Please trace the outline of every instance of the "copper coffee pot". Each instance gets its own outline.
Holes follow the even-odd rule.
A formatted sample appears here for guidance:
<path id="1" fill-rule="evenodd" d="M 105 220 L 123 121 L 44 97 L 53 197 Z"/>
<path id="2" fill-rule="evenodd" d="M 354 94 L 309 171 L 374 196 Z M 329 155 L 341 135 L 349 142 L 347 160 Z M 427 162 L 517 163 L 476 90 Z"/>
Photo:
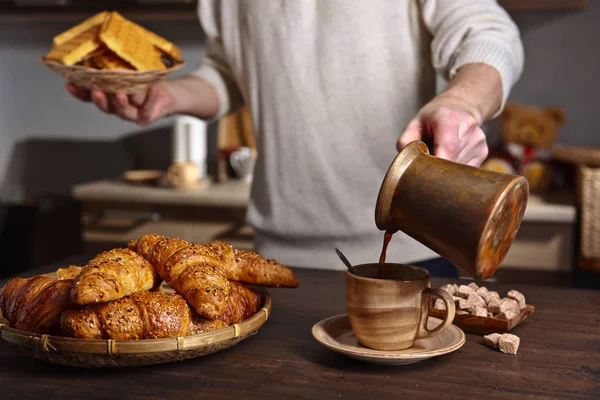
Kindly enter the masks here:
<path id="1" fill-rule="evenodd" d="M 382 231 L 394 232 L 401 231 L 418 241 L 449 261 L 475 279 L 483 280 L 492 276 L 507 253 L 520 227 L 528 199 L 529 185 L 524 177 L 500 173 L 453 162 L 430 155 L 427 145 L 419 140 L 407 145 L 393 161 L 384 179 L 378 196 L 375 215 L 376 225 Z"/>

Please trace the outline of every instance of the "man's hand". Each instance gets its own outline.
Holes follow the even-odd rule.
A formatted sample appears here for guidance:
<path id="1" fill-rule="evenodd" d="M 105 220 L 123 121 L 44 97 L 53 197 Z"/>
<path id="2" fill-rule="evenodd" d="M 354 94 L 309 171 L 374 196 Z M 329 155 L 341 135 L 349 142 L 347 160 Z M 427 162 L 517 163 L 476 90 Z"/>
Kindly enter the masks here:
<path id="1" fill-rule="evenodd" d="M 193 76 L 171 80 L 167 80 L 156 83 L 148 91 L 129 95 L 123 93 L 107 94 L 98 90 L 91 91 L 79 88 L 69 83 L 65 86 L 69 93 L 81 101 L 94 103 L 96 107 L 106 113 L 113 114 L 125 120 L 144 126 L 152 123 L 158 119 L 171 114 L 182 114 L 195 116 L 204 119 L 211 119 L 219 112 L 220 100 L 215 90 L 206 80 Z"/>
<path id="2" fill-rule="evenodd" d="M 417 140 L 422 140 L 426 142 L 433 142 L 433 155 L 460 163 L 478 167 L 482 164 L 488 154 L 488 148 L 485 134 L 480 128 L 478 120 L 473 116 L 474 112 L 470 111 L 467 106 L 461 104 L 457 101 L 440 96 L 422 108 L 415 118 L 408 124 L 398 141 L 397 146 L 399 151 L 411 142 Z"/>
<path id="3" fill-rule="evenodd" d="M 479 167 L 488 156 L 488 149 L 485 133 L 480 129 L 481 124 L 491 118 L 499 109 L 502 103 L 503 90 L 500 74 L 493 68 L 484 64 L 475 63 L 461 67 L 451 81 L 447 89 L 423 107 L 409 123 L 397 142 L 397 147 L 399 151 L 412 141 L 416 140 L 433 141 L 433 155 L 460 163 Z"/>
<path id="4" fill-rule="evenodd" d="M 98 90 L 91 91 L 79 88 L 69 83 L 65 84 L 67 89 L 74 97 L 86 102 L 92 102 L 101 110 L 106 113 L 113 114 L 125 120 L 137 123 L 142 126 L 147 125 L 164 116 L 173 112 L 176 105 L 176 100 L 166 84 L 159 82 L 151 87 L 148 91 L 130 95 L 124 93 L 108 94 Z"/>

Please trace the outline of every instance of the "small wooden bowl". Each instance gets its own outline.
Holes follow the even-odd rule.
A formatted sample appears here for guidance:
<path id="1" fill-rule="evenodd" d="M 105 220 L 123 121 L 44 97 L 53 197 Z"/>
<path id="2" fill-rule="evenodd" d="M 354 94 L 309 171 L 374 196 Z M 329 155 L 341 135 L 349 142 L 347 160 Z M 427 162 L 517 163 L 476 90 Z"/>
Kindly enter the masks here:
<path id="1" fill-rule="evenodd" d="M 160 170 L 131 170 L 123 173 L 122 178 L 126 181 L 130 183 L 141 184 L 157 184 L 161 181 L 159 180 L 164 176 L 164 172 Z"/>
<path id="2" fill-rule="evenodd" d="M 529 316 L 533 314 L 535 309 L 533 305 L 526 305 L 524 309 L 516 316 L 510 320 L 506 320 L 495 318 L 477 316 L 469 314 L 456 314 L 453 323 L 464 331 L 477 334 L 484 335 L 492 333 L 504 333 L 508 332 L 518 325 L 526 320 Z M 430 316 L 443 319 L 447 311 L 430 307 L 429 312 Z"/>
<path id="3" fill-rule="evenodd" d="M 134 70 L 104 70 L 81 66 L 74 65 L 70 66 L 46 59 L 43 57 L 39 60 L 51 69 L 64 77 L 73 84 L 79 87 L 90 90 L 95 89 L 108 93 L 120 93 L 133 94 L 146 91 L 151 86 L 184 66 L 185 62 L 181 61 L 176 63 L 170 68 L 163 70 L 138 71 Z"/>
<path id="4" fill-rule="evenodd" d="M 4 341 L 16 346 L 32 357 L 60 365 L 86 368 L 109 367 L 124 367 L 143 366 L 167 363 L 205 356 L 231 347 L 257 333 L 259 329 L 267 320 L 271 311 L 271 298 L 266 288 L 258 288 L 262 299 L 262 307 L 257 313 L 240 323 L 218 330 L 190 336 L 159 339 L 127 340 L 91 340 L 32 333 L 12 328 L 0 315 L 0 338 Z M 169 293 L 173 293 L 172 289 L 163 283 L 159 290 Z M 56 280 L 55 273 L 43 275 Z"/>

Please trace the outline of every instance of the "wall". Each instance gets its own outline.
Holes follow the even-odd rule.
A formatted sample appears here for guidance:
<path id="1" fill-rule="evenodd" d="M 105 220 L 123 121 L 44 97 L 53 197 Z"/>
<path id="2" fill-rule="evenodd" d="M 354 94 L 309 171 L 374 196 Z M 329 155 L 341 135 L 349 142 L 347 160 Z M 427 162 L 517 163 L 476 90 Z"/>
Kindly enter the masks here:
<path id="1" fill-rule="evenodd" d="M 64 23 L 0 23 L 0 182 L 5 182 L 19 163 L 11 162 L 16 143 L 34 137 L 75 138 L 79 140 L 111 140 L 139 130 L 137 126 L 105 115 L 91 106 L 72 99 L 63 88 L 64 80 L 36 60 L 47 51 L 52 36 L 71 25 Z M 566 12 L 521 12 L 512 14 L 522 32 L 526 53 L 526 66 L 522 77 L 513 90 L 509 101 L 547 105 L 559 105 L 565 108 L 568 118 L 560 139 L 561 143 L 576 145 L 600 145 L 600 140 L 596 130 L 600 123 L 600 114 L 597 109 L 600 86 L 600 52 L 596 43 L 600 33 L 600 1 L 590 1 L 586 9 Z M 148 27 L 180 44 L 188 64 L 182 74 L 194 67 L 195 62 L 202 54 L 202 32 L 197 21 L 171 23 L 147 23 Z M 493 122 L 486 127 L 491 141 L 497 140 L 497 125 Z M 15 189 L 4 186 L 4 195 L 10 195 Z M 164 126 L 170 122 L 166 120 L 157 125 Z"/>
<path id="2" fill-rule="evenodd" d="M 23 174 L 15 169 L 25 168 L 18 160 L 19 143 L 32 138 L 54 138 L 64 140 L 73 139 L 93 142 L 98 141 L 115 140 L 129 134 L 164 127 L 166 132 L 172 119 L 166 119 L 143 130 L 133 123 L 126 122 L 114 117 L 108 117 L 92 105 L 80 102 L 70 96 L 63 87 L 66 80 L 39 62 L 38 58 L 47 52 L 53 36 L 70 27 L 73 23 L 45 23 L 41 22 L 23 23 L 9 23 L 1 22 L 0 27 L 0 179 L 3 197 L 13 198 L 19 195 L 19 190 L 12 181 Z M 185 68 L 172 76 L 182 75 L 195 67 L 204 50 L 202 44 L 204 39 L 198 21 L 193 20 L 184 22 L 142 22 L 144 26 L 168 38 L 181 46 L 186 64 Z"/>
<path id="3" fill-rule="evenodd" d="M 598 131 L 600 124 L 600 114 L 598 110 L 600 91 L 600 53 L 597 41 L 600 35 L 600 1 L 591 0 L 586 7 L 580 10 L 566 11 L 516 12 L 510 13 L 521 30 L 526 54 L 525 68 L 521 78 L 512 91 L 509 101 L 529 104 L 563 106 L 567 115 L 567 121 L 561 132 L 560 143 L 568 145 L 600 146 L 600 135 Z M 490 133 L 492 138 L 497 139 L 497 124 L 490 124 Z"/>

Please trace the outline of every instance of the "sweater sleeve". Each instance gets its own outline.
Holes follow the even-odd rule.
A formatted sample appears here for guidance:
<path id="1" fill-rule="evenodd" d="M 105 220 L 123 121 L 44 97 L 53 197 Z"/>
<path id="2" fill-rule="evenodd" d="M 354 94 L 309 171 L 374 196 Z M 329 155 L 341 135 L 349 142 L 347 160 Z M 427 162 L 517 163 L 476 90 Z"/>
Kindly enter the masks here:
<path id="1" fill-rule="evenodd" d="M 498 116 L 503 109 L 513 86 L 520 77 L 524 64 L 524 52 L 519 30 L 515 23 L 504 9 L 494 0 L 420 0 L 422 17 L 425 24 L 433 37 L 431 44 L 432 62 L 436 70 L 447 80 L 451 80 L 462 65 L 473 63 L 484 63 L 496 69 L 501 76 L 503 92 L 501 106 L 494 116 Z"/>
<path id="2" fill-rule="evenodd" d="M 222 43 L 220 35 L 220 0 L 198 0 L 198 13 L 201 26 L 206 36 L 206 46 L 205 53 L 201 59 L 198 67 L 190 73 L 191 75 L 204 79 L 215 89 L 219 98 L 220 104 L 218 112 L 211 120 L 217 120 L 224 116 L 237 110 L 243 105 L 243 98 L 241 92 L 230 68 Z"/>

